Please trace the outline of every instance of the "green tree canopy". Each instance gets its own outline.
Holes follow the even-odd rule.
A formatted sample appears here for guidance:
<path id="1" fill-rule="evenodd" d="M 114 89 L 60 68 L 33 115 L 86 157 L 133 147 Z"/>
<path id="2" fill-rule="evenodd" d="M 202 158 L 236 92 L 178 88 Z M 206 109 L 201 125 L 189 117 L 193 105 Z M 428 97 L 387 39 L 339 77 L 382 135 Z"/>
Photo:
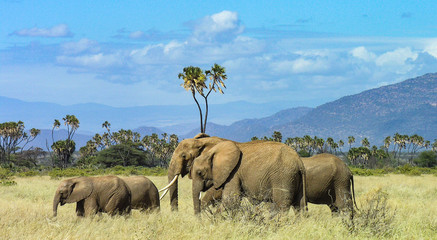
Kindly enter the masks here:
<path id="1" fill-rule="evenodd" d="M 16 122 L 5 122 L 0 124 L 0 161 L 3 163 L 7 163 L 11 161 L 11 154 L 16 152 L 20 148 L 23 150 L 26 145 L 30 142 L 34 140 L 40 133 L 39 129 L 32 128 L 30 131 L 30 135 L 25 131 L 25 127 L 22 121 Z"/>
<path id="2" fill-rule="evenodd" d="M 437 166 L 437 153 L 433 151 L 424 151 L 420 153 L 418 157 L 413 160 L 414 163 L 421 167 L 433 167 Z"/>

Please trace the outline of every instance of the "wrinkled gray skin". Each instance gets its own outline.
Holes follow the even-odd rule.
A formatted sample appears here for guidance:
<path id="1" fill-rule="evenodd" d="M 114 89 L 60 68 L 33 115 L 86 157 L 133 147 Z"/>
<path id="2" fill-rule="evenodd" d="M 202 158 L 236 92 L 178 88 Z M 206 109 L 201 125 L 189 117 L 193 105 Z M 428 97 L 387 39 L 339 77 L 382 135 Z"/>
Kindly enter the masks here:
<path id="1" fill-rule="evenodd" d="M 324 204 L 328 205 L 333 213 L 339 212 L 339 210 L 346 211 L 350 211 L 351 216 L 349 217 L 353 218 L 353 201 L 355 204 L 355 198 L 353 176 L 346 164 L 340 159 L 334 155 L 325 153 L 306 158 L 301 158 L 306 170 L 306 195 L 308 202 L 316 204 Z M 221 201 L 222 195 L 222 189 L 210 188 L 204 195 L 201 200 L 201 205 L 203 209 L 210 205 Z"/>
<path id="2" fill-rule="evenodd" d="M 200 211 L 200 204 L 199 195 L 201 191 L 206 191 L 210 188 L 223 188 L 223 204 L 238 203 L 241 196 L 245 195 L 256 201 L 267 201 L 275 203 L 280 210 L 288 210 L 291 205 L 298 210 L 306 207 L 304 192 L 304 181 L 305 171 L 302 162 L 296 152 L 284 144 L 275 142 L 255 141 L 244 143 L 239 143 L 220 138 L 200 134 L 192 139 L 185 139 L 179 144 L 172 157 L 168 173 L 168 178 L 170 182 L 176 174 L 187 175 L 193 179 L 192 190 L 194 211 L 197 215 Z M 170 193 L 172 209 L 177 209 L 177 183 L 170 188 Z"/>
<path id="3" fill-rule="evenodd" d="M 138 209 L 142 211 L 152 211 L 154 210 L 159 211 L 160 207 L 160 203 L 158 190 L 154 184 L 151 180 L 144 176 L 132 176 L 130 177 L 122 178 L 128 186 L 131 192 L 131 205 L 132 209 Z"/>
<path id="4" fill-rule="evenodd" d="M 129 214 L 131 210 L 131 194 L 129 189 L 125 182 L 116 176 L 104 176 L 100 177 L 81 177 L 63 180 L 60 184 L 56 191 L 53 202 L 53 216 L 56 217 L 58 204 L 63 205 L 67 203 L 77 203 L 76 208 L 76 212 L 78 217 L 89 216 L 102 212 L 106 212 L 112 216 L 116 214 Z"/>

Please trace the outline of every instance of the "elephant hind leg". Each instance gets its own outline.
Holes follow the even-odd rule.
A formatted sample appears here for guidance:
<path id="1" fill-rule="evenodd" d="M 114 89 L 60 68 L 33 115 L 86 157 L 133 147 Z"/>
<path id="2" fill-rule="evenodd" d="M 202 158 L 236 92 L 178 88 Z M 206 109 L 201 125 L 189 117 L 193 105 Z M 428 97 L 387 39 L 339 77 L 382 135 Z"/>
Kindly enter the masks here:
<path id="1" fill-rule="evenodd" d="M 292 196 L 296 195 L 288 189 L 291 189 L 288 187 L 284 187 L 286 188 L 273 188 L 272 193 L 272 199 L 275 204 L 279 210 L 284 212 L 289 210 L 290 206 L 292 206 L 293 205 Z"/>
<path id="2" fill-rule="evenodd" d="M 354 212 L 353 205 L 352 196 L 350 192 L 346 191 L 337 191 L 338 193 L 336 197 L 336 200 L 334 204 L 338 209 L 340 211 L 344 213 L 349 213 L 351 219 L 353 219 Z"/>

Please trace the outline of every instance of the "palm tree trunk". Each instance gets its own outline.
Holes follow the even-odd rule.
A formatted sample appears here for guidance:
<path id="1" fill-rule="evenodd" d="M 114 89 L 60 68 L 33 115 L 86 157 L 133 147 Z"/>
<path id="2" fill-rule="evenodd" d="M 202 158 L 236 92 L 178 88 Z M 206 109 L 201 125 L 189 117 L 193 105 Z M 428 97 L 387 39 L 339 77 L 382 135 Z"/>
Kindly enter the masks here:
<path id="1" fill-rule="evenodd" d="M 203 120 L 202 111 L 200 106 L 195 96 L 195 92 L 193 88 L 192 90 L 192 94 L 195 101 L 198 107 L 200 115 L 200 127 L 201 133 L 202 133 L 206 132 L 204 131 Z"/>
<path id="2" fill-rule="evenodd" d="M 204 129 L 203 133 L 207 132 L 206 131 L 207 120 L 208 114 L 208 102 L 207 97 L 204 97 L 205 101 L 206 110 L 205 111 L 205 118 L 203 126 L 203 131 Z"/>

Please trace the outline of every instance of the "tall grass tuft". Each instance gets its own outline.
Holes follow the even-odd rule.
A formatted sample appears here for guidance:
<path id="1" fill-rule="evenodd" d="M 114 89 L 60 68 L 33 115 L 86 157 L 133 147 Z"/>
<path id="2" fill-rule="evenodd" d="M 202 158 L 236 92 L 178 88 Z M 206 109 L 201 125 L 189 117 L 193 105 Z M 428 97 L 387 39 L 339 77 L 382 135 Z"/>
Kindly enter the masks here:
<path id="1" fill-rule="evenodd" d="M 393 225 L 395 217 L 395 211 L 387 203 L 388 198 L 388 194 L 381 189 L 383 188 L 378 188 L 369 192 L 364 196 L 362 197 L 364 200 L 360 206 L 360 210 L 356 211 L 356 213 L 353 219 L 347 218 L 343 218 L 342 221 L 351 234 L 355 234 L 359 232 L 363 232 L 375 237 L 390 237 L 393 233 Z"/>

